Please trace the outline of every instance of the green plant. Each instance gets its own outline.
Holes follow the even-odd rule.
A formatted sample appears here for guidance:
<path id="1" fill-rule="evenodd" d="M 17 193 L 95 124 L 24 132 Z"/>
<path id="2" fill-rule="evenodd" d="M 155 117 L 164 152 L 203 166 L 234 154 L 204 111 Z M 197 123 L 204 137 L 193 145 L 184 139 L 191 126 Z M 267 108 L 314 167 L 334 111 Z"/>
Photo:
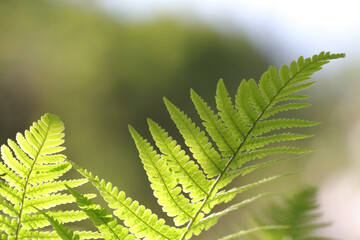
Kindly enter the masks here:
<path id="1" fill-rule="evenodd" d="M 264 229 L 258 232 L 258 237 L 253 239 L 275 240 L 282 239 L 305 240 L 317 239 L 318 240 L 330 240 L 327 238 L 319 237 L 315 237 L 314 230 L 329 224 L 319 222 L 320 213 L 318 211 L 318 206 L 316 202 L 316 188 L 312 187 L 304 188 L 296 192 L 291 197 L 283 197 L 280 202 L 271 202 L 262 212 L 264 216 L 257 216 L 256 221 L 260 226 L 277 225 L 288 226 L 281 229 L 275 230 L 277 231 Z"/>
<path id="2" fill-rule="evenodd" d="M 1 198 L 0 205 L 0 209 L 5 215 L 0 215 L 0 229 L 3 235 L 0 239 L 32 239 L 57 238 L 56 232 L 42 231 L 37 230 L 49 225 L 47 218 L 38 211 L 45 210 L 64 204 L 70 203 L 76 201 L 71 194 L 59 193 L 66 188 L 65 184 L 72 187 L 79 186 L 87 182 L 87 179 L 66 180 L 62 181 L 56 180 L 71 169 L 71 164 L 65 161 L 67 157 L 58 153 L 66 149 L 60 145 L 64 142 L 63 124 L 57 116 L 49 114 L 45 114 L 38 122 L 33 123 L 29 130 L 26 130 L 24 135 L 19 132 L 16 136 L 16 142 L 8 139 L 8 146 L 4 145 L 1 146 L 1 155 L 4 162 L 0 162 L 0 170 L 4 174 L 2 177 L 6 182 L 0 182 L 0 192 Z M 81 211 L 49 211 L 48 214 L 63 222 L 73 222 L 82 220 L 86 218 L 86 214 Z M 89 233 L 81 232 L 80 235 L 88 235 Z M 87 196 L 94 197 L 94 193 Z"/>
<path id="3" fill-rule="evenodd" d="M 344 54 L 332 54 L 323 52 L 305 60 L 302 56 L 288 66 L 283 66 L 279 72 L 272 66 L 264 73 L 258 84 L 253 79 L 241 81 L 236 95 L 234 106 L 222 80 L 218 84 L 216 94 L 217 114 L 209 106 L 195 91 L 191 89 L 191 98 L 202 121 L 206 131 L 201 130 L 189 117 L 168 100 L 164 99 L 167 109 L 185 141 L 186 151 L 163 129 L 156 123 L 149 119 L 148 124 L 158 150 L 154 147 L 130 126 L 130 131 L 138 149 L 155 196 L 165 212 L 174 220 L 175 226 L 170 226 L 144 206 L 128 197 L 111 184 L 99 178 L 57 153 L 62 150 L 63 124 L 55 115 L 46 114 L 23 135 L 17 134 L 17 144 L 10 140 L 8 143 L 16 157 L 7 146 L 2 145 L 2 154 L 4 161 L 0 166 L 5 182 L 0 184 L 1 208 L 4 214 L 0 219 L 0 229 L 3 233 L 2 239 L 40 238 L 85 239 L 93 238 L 116 239 L 160 239 L 179 240 L 188 239 L 215 225 L 220 217 L 260 198 L 269 195 L 264 193 L 236 203 L 218 212 L 212 212 L 216 205 L 231 201 L 239 194 L 249 189 L 276 179 L 282 176 L 275 176 L 228 190 L 225 188 L 236 178 L 262 168 L 310 151 L 290 146 L 279 146 L 275 143 L 293 141 L 310 137 L 309 135 L 284 132 L 284 129 L 314 126 L 317 122 L 297 119 L 275 118 L 277 113 L 306 107 L 310 104 L 293 102 L 308 97 L 296 93 L 311 86 L 314 82 L 304 82 L 330 60 L 344 57 Z M 110 214 L 90 199 L 93 195 L 83 195 L 72 188 L 87 181 L 92 182 L 114 213 Z M 61 222 L 79 221 L 86 215 L 100 231 L 95 233 L 73 232 L 64 227 Z M 82 212 L 71 212 L 71 217 L 66 217 L 68 212 L 43 211 L 51 207 L 76 200 Z M 71 164 L 86 179 L 59 182 L 55 180 L 71 168 Z M 58 234 L 39 230 L 51 223 Z M 57 193 L 66 187 L 70 190 L 71 195 Z M 44 200 L 55 198 L 52 204 L 43 204 Z M 251 163 L 257 159 L 262 159 L 266 157 L 266 161 Z M 29 223 L 24 220 L 28 218 L 32 219 Z M 118 219 L 123 223 L 118 225 Z M 192 156 L 186 153 L 187 149 Z"/>

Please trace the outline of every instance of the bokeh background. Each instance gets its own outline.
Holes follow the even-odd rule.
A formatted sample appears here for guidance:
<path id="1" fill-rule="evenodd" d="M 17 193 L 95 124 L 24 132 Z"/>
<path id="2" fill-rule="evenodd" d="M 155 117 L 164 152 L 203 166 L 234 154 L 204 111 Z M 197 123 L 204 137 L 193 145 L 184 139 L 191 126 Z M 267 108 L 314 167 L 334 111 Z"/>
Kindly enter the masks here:
<path id="1" fill-rule="evenodd" d="M 278 67 L 302 56 L 309 57 L 322 51 L 346 52 L 347 58 L 330 63 L 319 73 L 313 77 L 319 82 L 307 92 L 311 97 L 312 108 L 297 112 L 299 117 L 324 122 L 322 125 L 310 130 L 316 137 L 299 143 L 318 150 L 298 160 L 280 164 L 238 181 L 240 185 L 273 174 L 296 171 L 301 173 L 256 190 L 273 190 L 286 193 L 301 185 L 312 185 L 319 188 L 319 201 L 324 220 L 332 222 L 331 226 L 320 231 L 323 235 L 346 240 L 359 240 L 360 236 L 360 87 L 359 79 L 360 47 L 360 19 L 355 1 L 346 0 L 334 3 L 327 1 L 304 1 L 295 4 L 290 1 L 220 1 L 106 0 L 80 1 L 35 0 L 31 1 L 0 1 L 0 141 L 5 144 L 7 138 L 14 138 L 17 131 L 23 131 L 43 114 L 49 112 L 60 116 L 66 127 L 66 155 L 72 160 L 109 181 L 164 217 L 153 196 L 135 146 L 128 132 L 128 124 L 133 125 L 145 138 L 150 136 L 147 129 L 146 118 L 152 118 L 178 137 L 162 102 L 163 95 L 168 98 L 191 116 L 195 116 L 189 96 L 189 89 L 193 88 L 210 103 L 214 104 L 215 87 L 219 78 L 223 78 L 232 95 L 240 80 L 251 78 L 258 79 L 270 64 Z M 196 239 L 213 239 L 251 226 L 250 215 L 259 209 L 260 202 L 222 219 L 218 225 Z"/>

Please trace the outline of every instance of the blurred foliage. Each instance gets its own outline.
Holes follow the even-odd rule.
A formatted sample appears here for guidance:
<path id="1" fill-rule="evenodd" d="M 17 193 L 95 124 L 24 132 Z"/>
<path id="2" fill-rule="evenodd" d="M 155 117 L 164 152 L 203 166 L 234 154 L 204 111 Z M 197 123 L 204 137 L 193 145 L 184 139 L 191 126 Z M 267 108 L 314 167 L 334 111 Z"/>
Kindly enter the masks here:
<path id="1" fill-rule="evenodd" d="M 299 190 L 286 198 L 285 197 L 278 202 L 267 203 L 267 208 L 263 209 L 255 221 L 261 226 L 273 225 L 277 226 L 288 226 L 288 228 L 273 230 L 263 230 L 256 234 L 257 237 L 250 238 L 255 240 L 330 240 L 329 238 L 317 237 L 314 236 L 316 231 L 320 228 L 327 226 L 329 224 L 323 223 L 319 223 L 319 218 L 321 215 L 319 212 L 319 207 L 316 202 L 317 189 L 313 187 L 309 187 Z"/>
<path id="2" fill-rule="evenodd" d="M 162 96 L 166 96 L 176 104 L 181 103 L 182 109 L 187 110 L 191 104 L 189 98 L 189 88 L 193 88 L 207 100 L 214 95 L 216 83 L 220 77 L 224 78 L 229 89 L 234 89 L 242 78 L 258 78 L 268 65 L 265 57 L 254 48 L 245 36 L 239 35 L 222 35 L 199 23 L 190 26 L 170 19 L 154 20 L 150 22 L 136 23 L 122 22 L 91 6 L 70 4 L 65 1 L 53 1 L 35 0 L 33 1 L 0 1 L 0 111 L 2 115 L 0 122 L 0 139 L 2 143 L 20 131 L 44 113 L 48 112 L 60 115 L 65 124 L 67 155 L 70 159 L 112 182 L 149 207 L 159 209 L 152 194 L 135 148 L 127 129 L 129 122 L 147 138 L 146 118 L 150 117 L 170 131 L 173 126 L 162 102 Z"/>

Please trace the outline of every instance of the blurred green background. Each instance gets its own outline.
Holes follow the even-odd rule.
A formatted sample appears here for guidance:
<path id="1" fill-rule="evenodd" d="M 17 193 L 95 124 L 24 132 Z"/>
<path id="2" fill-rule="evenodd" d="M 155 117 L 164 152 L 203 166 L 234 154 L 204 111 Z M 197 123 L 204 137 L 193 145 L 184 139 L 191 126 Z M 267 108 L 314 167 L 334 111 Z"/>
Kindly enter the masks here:
<path id="1" fill-rule="evenodd" d="M 143 136 L 150 138 L 145 118 L 152 118 L 179 138 L 162 102 L 164 95 L 191 116 L 195 114 L 189 96 L 189 89 L 193 88 L 210 103 L 214 104 L 215 87 L 219 78 L 223 78 L 232 95 L 241 79 L 253 78 L 258 79 L 270 64 L 281 65 L 289 62 L 276 63 L 277 56 L 267 55 L 243 33 L 220 32 L 200 21 L 185 23 L 170 17 L 161 17 L 146 21 L 128 21 L 115 18 L 91 4 L 70 4 L 65 1 L 54 1 L 37 0 L 33 1 L 0 1 L 0 141 L 5 144 L 7 138 L 14 138 L 17 131 L 23 131 L 43 114 L 49 112 L 60 116 L 66 127 L 66 155 L 81 166 L 104 178 L 128 193 L 133 198 L 153 209 L 163 217 L 150 188 L 138 154 L 128 131 L 128 124 L 133 125 Z M 350 66 L 344 72 L 338 68 L 338 75 L 319 75 L 331 80 L 321 82 L 308 92 L 312 97 L 313 109 L 298 112 L 302 118 L 326 122 L 326 124 L 309 131 L 321 137 L 300 143 L 320 150 L 311 156 L 310 165 L 304 160 L 281 164 L 239 181 L 243 183 L 273 174 L 301 170 L 301 174 L 262 189 L 284 190 L 290 189 L 300 181 L 318 185 L 332 172 L 336 172 L 339 166 L 343 167 L 349 165 L 348 144 L 340 139 L 346 139 L 349 128 L 359 120 L 358 82 L 343 79 L 351 79 L 356 70 Z M 240 211 L 223 220 L 223 224 L 203 235 L 202 239 L 214 239 L 247 224 L 246 213 Z M 339 78 L 342 86 L 339 92 Z"/>

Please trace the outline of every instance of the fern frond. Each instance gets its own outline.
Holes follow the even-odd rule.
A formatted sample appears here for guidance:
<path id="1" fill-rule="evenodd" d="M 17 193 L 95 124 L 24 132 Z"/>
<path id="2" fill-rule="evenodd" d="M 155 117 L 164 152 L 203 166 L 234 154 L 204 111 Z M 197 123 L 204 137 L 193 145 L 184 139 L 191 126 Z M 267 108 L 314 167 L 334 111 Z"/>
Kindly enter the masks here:
<path id="1" fill-rule="evenodd" d="M 299 58 L 298 62 L 292 62 L 290 68 L 284 65 L 278 73 L 272 65 L 262 78 L 261 83 L 257 84 L 253 80 L 247 81 L 243 80 L 240 84 L 235 99 L 235 109 L 232 104 L 222 80 L 219 81 L 216 98 L 217 107 L 219 111 L 220 121 L 225 122 L 227 128 L 232 131 L 234 136 L 238 138 L 239 144 L 234 154 L 228 158 L 222 155 L 222 159 L 228 159 L 225 167 L 221 170 L 207 196 L 191 222 L 187 226 L 187 231 L 182 235 L 181 240 L 187 238 L 192 231 L 192 228 L 198 223 L 198 218 L 206 208 L 211 199 L 215 197 L 220 186 L 226 186 L 222 181 L 223 177 L 232 169 L 241 169 L 244 163 L 273 154 L 282 153 L 292 153 L 299 154 L 309 151 L 292 147 L 286 147 L 260 148 L 252 150 L 246 149 L 247 144 L 251 145 L 255 142 L 254 138 L 263 137 L 265 133 L 271 132 L 275 130 L 297 127 L 305 127 L 315 125 L 319 123 L 304 120 L 292 119 L 273 119 L 267 120 L 267 118 L 273 114 L 290 109 L 305 106 L 293 105 L 287 105 L 279 106 L 277 103 L 291 99 L 289 95 L 294 94 L 312 85 L 304 82 L 315 72 L 321 69 L 322 65 L 326 64 L 329 60 L 339 58 L 345 56 L 342 54 L 332 54 L 323 52 L 311 59 L 307 59 Z M 264 138 L 259 140 L 265 140 L 261 145 L 266 145 L 272 142 L 284 140 L 287 141 L 292 140 L 292 136 L 288 135 L 273 135 L 271 139 Z M 180 133 L 186 124 L 177 123 Z M 297 95 L 294 99 L 302 98 Z M 276 110 L 272 110 L 275 106 Z"/>
<path id="2" fill-rule="evenodd" d="M 216 95 L 216 105 L 219 112 L 218 113 L 227 128 L 232 134 L 232 135 L 236 137 L 228 141 L 236 142 L 234 150 L 231 155 L 235 153 L 238 146 L 245 136 L 245 134 L 248 130 L 246 124 L 247 118 L 241 118 L 237 112 L 234 108 L 230 97 L 226 89 L 222 79 L 220 79 L 217 86 Z"/>
<path id="3" fill-rule="evenodd" d="M 65 194 L 52 194 L 41 198 L 32 199 L 28 199 L 24 201 L 24 204 L 23 211 L 28 214 L 37 212 L 36 208 L 48 209 L 57 206 L 61 204 L 65 204 L 75 202 L 75 198 L 71 195 Z M 93 194 L 86 195 L 90 198 L 93 198 L 97 195 Z"/>
<path id="4" fill-rule="evenodd" d="M 50 216 L 44 212 L 38 209 L 39 212 L 44 215 L 51 224 L 54 229 L 60 237 L 61 239 L 66 240 L 78 240 L 80 239 L 79 235 L 75 234 L 74 233 L 74 232 L 70 230 L 57 220 L 51 216 Z"/>
<path id="5" fill-rule="evenodd" d="M 17 223 L 16 219 L 7 217 L 2 215 L 0 215 L 0 230 L 5 233 L 9 235 L 13 234 L 16 230 Z"/>
<path id="6" fill-rule="evenodd" d="M 177 226 L 183 225 L 190 220 L 195 213 L 200 203 L 196 204 L 193 203 L 181 193 L 181 188 L 176 186 L 178 184 L 174 175 L 167 166 L 165 159 L 160 157 L 146 141 L 131 127 L 128 127 L 139 151 L 145 169 L 148 175 L 151 186 L 154 191 L 154 196 L 158 198 L 158 202 L 163 208 L 163 209 L 169 216 L 174 217 L 174 221 Z"/>
<path id="7" fill-rule="evenodd" d="M 231 206 L 220 212 L 214 213 L 197 221 L 185 237 L 185 239 L 189 239 L 192 235 L 198 235 L 202 232 L 201 231 L 209 229 L 211 227 L 216 224 L 219 218 L 229 213 L 230 212 L 237 210 L 241 207 L 242 207 L 255 201 L 264 197 L 269 196 L 269 194 L 264 193 L 266 194 L 260 194 L 256 196 L 249 198 Z"/>
<path id="8" fill-rule="evenodd" d="M 204 198 L 213 183 L 213 180 L 206 179 L 206 177 L 196 164 L 187 156 L 184 150 L 181 150 L 181 146 L 176 144 L 178 143 L 170 137 L 168 133 L 157 124 L 149 119 L 148 124 L 152 135 L 158 148 L 159 148 L 162 153 L 161 158 L 165 159 L 166 163 L 173 173 L 176 178 L 176 181 L 180 183 L 183 187 L 183 191 L 189 194 L 193 202 L 196 202 Z"/>
<path id="9" fill-rule="evenodd" d="M 76 211 L 73 210 L 69 211 L 50 211 L 46 212 L 48 215 L 64 223 L 70 223 L 79 221 L 83 220 L 87 218 L 86 214 L 81 211 Z M 47 219 L 43 214 L 37 213 L 38 214 L 34 214 L 30 215 L 24 214 L 23 221 L 22 219 L 23 228 L 28 229 L 28 230 L 42 228 L 50 225 L 50 223 Z"/>
<path id="10" fill-rule="evenodd" d="M 242 154 L 234 160 L 230 166 L 233 168 L 238 168 L 242 166 L 246 163 L 253 160 L 258 159 L 260 159 L 271 155 L 278 154 L 301 154 L 309 152 L 313 151 L 312 150 L 306 149 L 302 149 L 295 147 L 288 147 L 284 146 L 286 147 L 278 147 L 268 148 L 256 149 L 249 152 L 246 152 Z"/>
<path id="11" fill-rule="evenodd" d="M 173 104 L 165 98 L 164 99 L 165 104 L 172 119 L 178 128 L 185 140 L 185 143 L 189 148 L 193 155 L 209 178 L 216 176 L 224 169 L 226 163 L 224 158 L 222 160 L 220 154 L 213 148 L 211 143 L 203 131 L 192 122 L 190 118 L 189 118 Z"/>
<path id="12" fill-rule="evenodd" d="M 312 187 L 302 189 L 291 196 L 292 197 L 283 198 L 281 202 L 277 203 L 274 202 L 268 205 L 263 212 L 265 212 L 265 216 L 260 217 L 263 220 L 256 220 L 261 228 L 268 223 L 278 225 L 285 225 L 289 227 L 282 229 L 275 230 L 264 229 L 256 235 L 261 238 L 259 239 L 274 240 L 289 238 L 296 240 L 321 239 L 325 240 L 330 238 L 316 237 L 314 235 L 314 231 L 329 224 L 323 223 L 319 223 L 318 219 L 320 215 L 318 211 L 318 206 L 316 203 L 316 189 Z"/>
<path id="13" fill-rule="evenodd" d="M 248 151 L 264 147 L 264 146 L 277 142 L 293 141 L 308 138 L 313 136 L 311 135 L 298 134 L 290 133 L 282 133 L 280 134 L 273 134 L 268 136 L 253 138 L 248 141 L 244 146 L 247 152 Z"/>
<path id="14" fill-rule="evenodd" d="M 37 198 L 41 196 L 45 196 L 66 189 L 65 184 L 69 186 L 70 187 L 77 187 L 82 185 L 86 183 L 88 179 L 76 179 L 76 180 L 56 181 L 51 182 L 47 182 L 39 186 L 29 186 L 28 190 L 28 194 L 30 198 Z"/>
<path id="15" fill-rule="evenodd" d="M 71 188 L 67 187 L 68 189 L 75 198 L 78 205 L 82 210 L 96 226 L 102 234 L 103 239 L 114 240 L 114 239 L 125 240 L 133 240 L 137 238 L 134 235 L 130 234 L 128 229 L 118 224 L 116 219 L 114 219 L 112 215 L 107 213 L 107 211 L 87 198 L 83 195 Z"/>
<path id="16" fill-rule="evenodd" d="M 53 231 L 52 232 L 46 231 L 31 231 L 23 229 L 20 229 L 19 234 L 23 239 L 39 239 L 37 240 L 45 239 L 43 240 L 50 239 L 61 239 L 57 233 Z M 10 236 L 8 239 L 15 239 Z"/>
<path id="17" fill-rule="evenodd" d="M 269 110 L 267 113 L 262 116 L 262 119 L 266 119 L 278 113 L 287 111 L 291 110 L 295 110 L 305 108 L 311 106 L 311 104 L 301 103 L 287 103 L 289 104 L 285 104 L 277 106 L 276 106 L 270 109 Z"/>
<path id="18" fill-rule="evenodd" d="M 103 239 L 103 235 L 102 234 L 98 232 L 84 231 L 75 231 L 74 233 L 80 236 L 80 240 L 91 239 Z"/>
<path id="19" fill-rule="evenodd" d="M 103 239 L 103 235 L 102 234 L 98 232 L 84 231 L 75 231 L 74 233 L 79 235 L 80 236 L 80 240 L 91 239 Z"/>
<path id="20" fill-rule="evenodd" d="M 217 218 L 238 207 L 230 207 L 217 214 L 207 216 L 216 204 L 232 200 L 245 189 L 250 188 L 277 178 L 277 176 L 255 183 L 228 191 L 220 191 L 237 176 L 247 174 L 259 168 L 271 165 L 284 160 L 277 158 L 263 163 L 246 166 L 247 163 L 273 155 L 285 154 L 290 155 L 287 159 L 291 159 L 294 155 L 298 155 L 311 151 L 290 146 L 266 146 L 278 142 L 288 142 L 310 137 L 310 135 L 298 134 L 291 132 L 282 132 L 280 130 L 313 126 L 319 123 L 306 120 L 282 118 L 268 119 L 281 112 L 309 107 L 309 104 L 288 102 L 292 100 L 301 100 L 307 96 L 295 95 L 300 91 L 305 89 L 313 84 L 313 82 L 303 82 L 330 60 L 343 57 L 341 54 L 321 53 L 311 59 L 304 59 L 300 57 L 297 62 L 291 62 L 290 67 L 282 66 L 279 72 L 272 65 L 263 75 L 259 83 L 252 79 L 241 81 L 236 93 L 234 105 L 222 80 L 217 84 L 216 99 L 217 114 L 209 106 L 195 91 L 191 89 L 191 98 L 206 130 L 202 131 L 188 116 L 164 97 L 164 102 L 171 117 L 184 139 L 186 145 L 205 174 L 202 178 L 213 181 L 209 189 L 194 185 L 190 176 L 191 172 L 184 167 L 187 160 L 192 167 L 194 163 L 168 134 L 156 124 L 150 120 L 148 121 L 151 133 L 158 148 L 163 154 L 159 155 L 153 147 L 131 128 L 130 131 L 135 141 L 156 196 L 159 200 L 160 205 L 173 204 L 170 209 L 179 214 L 184 213 L 176 205 L 175 196 L 183 196 L 174 179 L 188 178 L 180 184 L 191 197 L 197 194 L 201 196 L 194 201 L 202 199 L 201 205 L 194 205 L 197 210 L 193 211 L 193 206 L 189 207 L 188 218 L 183 218 L 183 222 L 189 222 L 179 240 L 190 238 L 192 234 L 197 234 L 216 223 Z M 233 206 L 240 206 L 250 198 Z M 196 166 L 194 172 L 201 176 Z M 162 179 L 169 178 L 169 185 Z M 172 190 L 176 190 L 176 194 L 170 194 Z M 189 183 L 193 184 L 190 192 Z M 164 209 L 169 215 L 169 209 Z M 212 138 L 211 142 L 207 134 Z M 187 200 L 184 204 L 190 204 Z"/>
<path id="21" fill-rule="evenodd" d="M 311 86 L 314 82 L 304 82 L 330 60 L 340 58 L 344 54 L 332 54 L 323 52 L 310 59 L 299 58 L 288 66 L 284 66 L 278 71 L 272 66 L 264 73 L 258 83 L 253 79 L 241 81 L 233 101 L 222 79 L 218 83 L 215 97 L 217 113 L 192 89 L 191 97 L 205 130 L 196 125 L 194 121 L 165 97 L 164 101 L 171 118 L 181 134 L 188 149 L 182 148 L 168 133 L 152 120 L 148 120 L 149 128 L 157 149 L 130 126 L 129 130 L 134 140 L 155 196 L 165 212 L 174 219 L 176 227 L 169 226 L 149 209 L 130 198 L 116 187 L 85 170 L 58 153 L 62 148 L 63 126 L 58 123 L 56 131 L 45 128 L 50 125 L 44 121 L 39 121 L 23 135 L 17 135 L 17 143 L 9 142 L 10 147 L 4 147 L 3 154 L 5 164 L 0 165 L 0 169 L 4 174 L 5 183 L 0 183 L 0 195 L 8 200 L 0 208 L 8 217 L 2 221 L 9 225 L 8 232 L 18 234 L 22 220 L 27 219 L 25 213 L 32 214 L 34 207 L 44 209 L 67 202 L 77 200 L 79 206 L 99 228 L 104 238 L 119 239 L 135 238 L 147 240 L 181 240 L 188 239 L 213 226 L 224 215 L 270 194 L 262 194 L 239 201 L 235 198 L 244 191 L 275 180 L 281 176 L 266 177 L 262 180 L 228 190 L 225 187 L 238 176 L 243 176 L 260 168 L 293 158 L 311 150 L 276 144 L 304 139 L 311 136 L 292 132 L 294 128 L 310 127 L 319 123 L 306 120 L 282 118 L 275 116 L 284 111 L 300 109 L 310 105 L 296 102 L 307 97 L 297 93 Z M 124 226 L 117 224 L 117 220 L 84 196 L 69 188 L 73 195 L 59 194 L 62 189 L 61 182 L 55 180 L 71 168 L 71 165 L 95 187 Z M 214 205 L 234 201 L 231 206 L 213 213 Z M 47 193 L 46 197 L 32 199 L 24 196 L 30 192 L 35 197 Z M 14 227 L 13 218 L 20 214 L 19 224 Z M 46 142 L 48 131 L 53 131 L 51 142 Z M 63 182 L 76 185 L 81 184 L 81 180 Z M 42 220 L 34 221 L 35 226 L 43 225 Z M 253 162 L 259 159 L 266 159 L 261 162 Z M 186 154 L 187 149 L 193 156 Z M 30 185 L 19 191 L 26 184 Z M 34 231 L 36 235 L 42 232 Z"/>
<path id="22" fill-rule="evenodd" d="M 74 163 L 68 160 L 78 172 L 88 179 L 98 190 L 104 199 L 108 204 L 110 208 L 114 209 L 114 215 L 123 221 L 125 226 L 129 228 L 130 232 L 138 238 L 144 238 L 144 240 L 157 239 L 166 239 L 170 240 L 179 238 L 183 230 L 168 226 L 163 219 L 159 219 L 153 212 L 137 202 L 126 196 L 125 192 L 119 191 L 117 187 L 113 187 L 111 183 L 93 176 L 91 173 L 81 168 Z"/>
<path id="23" fill-rule="evenodd" d="M 64 161 L 66 157 L 59 153 L 66 148 L 61 146 L 64 142 L 64 125 L 57 116 L 49 114 L 44 114 L 39 121 L 34 123 L 24 134 L 18 133 L 16 136 L 16 142 L 8 139 L 8 146 L 4 145 L 1 146 L 1 156 L 3 161 L 0 165 L 0 169 L 5 175 L 0 177 L 6 181 L 0 183 L 0 196 L 5 199 L 0 205 L 0 210 L 7 216 L 5 222 L 13 224 L 16 221 L 16 226 L 8 226 L 11 231 L 5 231 L 9 239 L 35 239 L 50 238 L 56 239 L 60 237 L 36 229 L 49 224 L 48 219 L 38 219 L 37 214 L 38 210 L 48 209 L 63 204 L 76 201 L 71 195 L 61 194 L 59 192 L 65 189 L 65 183 L 74 187 L 84 184 L 87 180 L 85 179 L 54 181 L 71 169 L 71 164 Z M 83 220 L 81 215 L 71 218 L 67 222 Z M 64 220 L 68 212 L 61 212 Z M 53 212 L 46 213 L 51 216 Z"/>
<path id="24" fill-rule="evenodd" d="M 252 106 L 251 101 L 251 93 L 249 90 L 246 80 L 244 79 L 240 84 L 237 93 L 235 97 L 235 106 L 238 111 L 238 115 L 245 121 L 247 126 L 249 126 L 254 123 L 257 118 L 259 113 L 255 111 L 257 110 Z M 246 136 L 247 130 L 244 134 L 244 139 Z M 222 87 L 225 88 L 225 86 Z"/>
<path id="25" fill-rule="evenodd" d="M 320 122 L 310 121 L 306 120 L 294 119 L 280 118 L 278 119 L 274 119 L 263 121 L 257 123 L 257 128 L 252 131 L 252 136 L 256 137 L 275 130 L 279 130 L 291 128 L 310 127 L 320 124 Z"/>
<path id="26" fill-rule="evenodd" d="M 285 176 L 288 176 L 288 174 L 284 175 L 279 175 L 266 178 L 263 179 L 256 182 L 252 183 L 239 187 L 231 189 L 227 191 L 223 191 L 219 192 L 213 197 L 208 201 L 207 206 L 205 206 L 203 210 L 205 213 L 209 213 L 209 212 L 214 206 L 219 204 L 222 203 L 226 203 L 232 200 L 239 194 L 245 192 L 245 191 L 261 185 L 278 179 Z"/>
<path id="27" fill-rule="evenodd" d="M 217 188 L 220 189 L 224 188 L 226 186 L 231 182 L 237 177 L 242 176 L 244 176 L 260 168 L 269 166 L 278 163 L 295 159 L 297 157 L 289 157 L 287 158 L 283 158 L 272 160 L 266 161 L 262 163 L 255 164 L 240 168 L 241 169 L 234 169 L 227 172 L 224 176 L 219 182 Z"/>

